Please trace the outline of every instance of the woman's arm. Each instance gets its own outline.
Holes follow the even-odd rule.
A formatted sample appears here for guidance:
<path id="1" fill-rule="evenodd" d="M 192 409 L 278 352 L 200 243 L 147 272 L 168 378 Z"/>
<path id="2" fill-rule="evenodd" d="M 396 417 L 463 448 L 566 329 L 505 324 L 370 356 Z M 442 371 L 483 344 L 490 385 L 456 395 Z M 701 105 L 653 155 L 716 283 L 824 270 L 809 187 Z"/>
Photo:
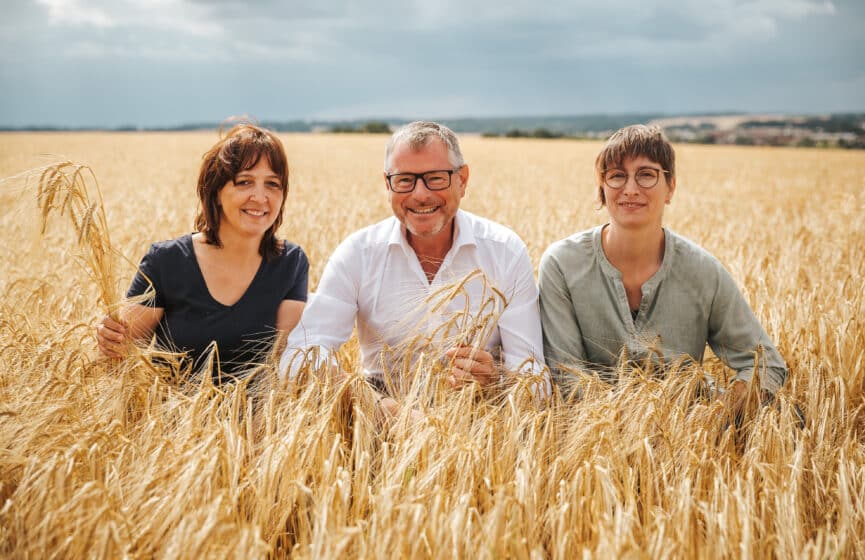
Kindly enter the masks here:
<path id="1" fill-rule="evenodd" d="M 309 294 L 308 307 L 304 308 L 301 321 L 291 333 L 280 361 L 280 375 L 293 379 L 305 362 L 315 356 L 316 367 L 328 361 L 336 350 L 352 336 L 358 311 L 359 267 L 349 265 L 357 259 L 360 253 L 351 237 L 339 245 L 327 262 L 318 285 L 317 292 Z"/>
<path id="2" fill-rule="evenodd" d="M 155 308 L 137 304 L 131 304 L 121 309 L 119 321 L 115 321 L 109 315 L 105 316 L 96 328 L 97 343 L 100 350 L 104 355 L 113 358 L 123 358 L 129 353 L 130 346 L 135 342 L 150 339 L 164 314 L 164 308 Z"/>
<path id="3" fill-rule="evenodd" d="M 286 299 L 282 301 L 278 308 L 276 322 L 277 336 L 274 351 L 277 356 L 281 354 L 285 347 L 287 336 L 296 326 L 299 322 L 306 303 L 303 301 Z"/>
<path id="4" fill-rule="evenodd" d="M 773 395 L 785 382 L 787 375 L 786 364 L 756 317 L 733 279 L 719 263 L 718 285 L 712 305 L 709 321 L 708 342 L 714 353 L 732 369 L 737 372 L 736 379 L 746 383 L 750 381 L 755 369 L 761 373 L 761 388 Z"/>
<path id="5" fill-rule="evenodd" d="M 572 296 L 565 277 L 556 260 L 548 250 L 542 257 L 539 267 L 540 314 L 543 331 L 544 350 L 546 361 L 556 381 L 562 381 L 563 376 L 560 366 L 571 367 L 585 364 L 587 357 L 581 329 L 574 311 Z"/>

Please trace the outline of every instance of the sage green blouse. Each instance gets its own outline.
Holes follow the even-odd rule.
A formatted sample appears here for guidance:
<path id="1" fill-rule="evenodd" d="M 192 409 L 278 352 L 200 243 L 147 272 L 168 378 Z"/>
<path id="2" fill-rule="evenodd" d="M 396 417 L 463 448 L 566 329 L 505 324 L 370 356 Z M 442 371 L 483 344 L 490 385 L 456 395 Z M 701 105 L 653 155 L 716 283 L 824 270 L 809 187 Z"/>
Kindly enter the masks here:
<path id="1" fill-rule="evenodd" d="M 602 225 L 553 243 L 544 253 L 539 268 L 540 307 L 546 360 L 557 382 L 567 381 L 563 367 L 594 371 L 604 378 L 609 378 L 621 359 L 640 360 L 651 354 L 654 360 L 667 363 L 684 358 L 702 362 L 707 342 L 716 355 L 736 372 L 736 378 L 749 382 L 756 367 L 761 373 L 761 387 L 775 394 L 787 377 L 787 366 L 753 313 L 731 276 L 716 258 L 694 243 L 666 229 L 664 257 L 660 268 L 642 287 L 642 299 L 635 317 L 631 313 L 620 272 L 608 261 L 601 244 Z"/>

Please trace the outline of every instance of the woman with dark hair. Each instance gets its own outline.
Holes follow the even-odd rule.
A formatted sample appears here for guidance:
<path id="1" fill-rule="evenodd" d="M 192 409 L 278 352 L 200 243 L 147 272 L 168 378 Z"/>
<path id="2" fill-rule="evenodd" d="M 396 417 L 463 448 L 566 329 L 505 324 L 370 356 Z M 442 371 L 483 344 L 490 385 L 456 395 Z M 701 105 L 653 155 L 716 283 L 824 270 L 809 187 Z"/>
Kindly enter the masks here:
<path id="1" fill-rule="evenodd" d="M 106 315 L 96 329 L 100 351 L 111 358 L 125 356 L 132 340 L 147 340 L 155 334 L 159 348 L 184 353 L 197 372 L 214 351 L 212 372 L 214 383 L 233 378 L 262 361 L 270 349 L 277 334 L 290 332 L 299 321 L 307 296 L 308 260 L 301 247 L 276 237 L 288 190 L 288 167 L 282 142 L 271 132 L 251 124 L 234 125 L 203 157 L 197 188 L 200 207 L 195 220 L 196 232 L 171 240 L 154 243 L 143 259 L 127 293 L 128 298 L 142 296 L 152 284 L 154 296 L 142 304 L 129 302 L 121 311 L 119 323 Z"/>
<path id="2" fill-rule="evenodd" d="M 568 393 L 571 377 L 566 374 L 569 369 L 590 370 L 609 380 L 615 379 L 615 369 L 624 361 L 643 361 L 648 358 L 661 365 L 684 360 L 702 361 L 706 345 L 736 373 L 730 394 L 734 404 L 740 403 L 755 370 L 760 373 L 760 384 L 767 399 L 781 387 L 787 377 L 787 367 L 731 277 L 718 260 L 696 244 L 663 227 L 663 213 L 676 191 L 675 155 L 672 147 L 659 128 L 635 124 L 613 134 L 595 161 L 599 200 L 609 213 L 609 222 L 556 242 L 545 251 L 539 267 L 540 306 L 546 359 L 555 379 Z"/>

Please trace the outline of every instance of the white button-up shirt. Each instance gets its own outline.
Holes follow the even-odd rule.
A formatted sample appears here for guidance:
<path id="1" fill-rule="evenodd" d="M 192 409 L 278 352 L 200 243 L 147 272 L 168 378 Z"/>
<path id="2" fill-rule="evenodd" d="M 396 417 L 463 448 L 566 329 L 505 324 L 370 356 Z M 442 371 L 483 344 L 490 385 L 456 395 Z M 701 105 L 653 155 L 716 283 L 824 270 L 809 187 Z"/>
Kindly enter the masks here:
<path id="1" fill-rule="evenodd" d="M 534 280 L 533 267 L 524 242 L 512 231 L 504 226 L 459 209 L 456 215 L 453 244 L 432 281 L 428 281 L 415 252 L 408 243 L 404 226 L 394 217 L 355 232 L 339 245 L 327 263 L 316 293 L 311 294 L 298 325 L 290 334 L 280 364 L 281 372 L 293 375 L 310 349 L 318 347 L 320 358 L 325 358 L 350 338 L 356 325 L 363 367 L 368 376 L 381 378 L 386 366 L 392 373 L 406 359 L 413 360 L 421 342 L 445 350 L 458 344 L 480 345 L 500 360 L 506 371 L 541 372 L 544 366 L 537 288 Z M 456 287 L 468 274 L 469 278 L 460 288 Z"/>

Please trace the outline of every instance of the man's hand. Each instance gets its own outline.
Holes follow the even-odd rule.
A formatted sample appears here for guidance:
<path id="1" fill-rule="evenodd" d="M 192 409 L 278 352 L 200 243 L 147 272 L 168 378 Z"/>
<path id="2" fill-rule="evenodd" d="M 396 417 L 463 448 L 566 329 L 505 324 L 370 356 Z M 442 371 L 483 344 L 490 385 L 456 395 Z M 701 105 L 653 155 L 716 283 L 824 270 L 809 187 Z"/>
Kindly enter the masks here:
<path id="1" fill-rule="evenodd" d="M 499 374 L 496 370 L 492 354 L 482 349 L 478 349 L 468 346 L 459 346 L 445 352 L 445 356 L 452 361 L 452 367 L 447 379 L 452 388 L 459 388 L 471 382 L 478 382 L 482 387 L 498 380 Z"/>

